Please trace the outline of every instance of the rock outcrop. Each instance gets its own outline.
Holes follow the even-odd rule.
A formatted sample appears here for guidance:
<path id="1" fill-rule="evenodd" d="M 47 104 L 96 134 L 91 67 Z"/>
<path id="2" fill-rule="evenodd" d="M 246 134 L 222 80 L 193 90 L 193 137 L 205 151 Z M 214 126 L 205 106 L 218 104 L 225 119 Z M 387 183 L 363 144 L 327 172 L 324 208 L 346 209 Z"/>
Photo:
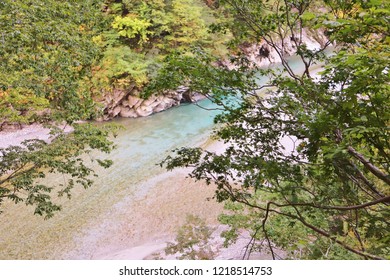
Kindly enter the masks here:
<path id="1" fill-rule="evenodd" d="M 155 94 L 145 99 L 138 97 L 139 91 L 134 87 L 130 87 L 130 90 L 120 90 L 116 89 L 109 93 L 105 94 L 100 103 L 103 103 L 103 117 L 98 120 L 108 120 L 117 117 L 133 118 L 144 117 L 163 111 L 172 107 L 180 105 L 183 102 L 192 102 L 186 97 L 192 95 L 188 92 L 188 88 L 181 87 L 176 91 L 165 92 L 164 94 L 160 95 Z"/>
<path id="2" fill-rule="evenodd" d="M 324 34 L 324 33 L 319 31 L 315 33 L 305 29 L 302 32 L 302 36 L 300 39 L 291 37 L 287 37 L 282 41 L 275 43 L 278 49 L 279 49 L 279 53 L 273 48 L 265 42 L 261 42 L 254 44 L 243 45 L 240 49 L 247 59 L 254 64 L 259 67 L 264 67 L 281 62 L 280 54 L 284 57 L 288 56 L 295 55 L 297 50 L 295 40 L 301 40 L 306 45 L 307 49 L 312 50 L 317 50 L 321 48 L 325 45 L 328 40 Z M 236 66 L 227 62 L 223 64 L 232 70 Z"/>

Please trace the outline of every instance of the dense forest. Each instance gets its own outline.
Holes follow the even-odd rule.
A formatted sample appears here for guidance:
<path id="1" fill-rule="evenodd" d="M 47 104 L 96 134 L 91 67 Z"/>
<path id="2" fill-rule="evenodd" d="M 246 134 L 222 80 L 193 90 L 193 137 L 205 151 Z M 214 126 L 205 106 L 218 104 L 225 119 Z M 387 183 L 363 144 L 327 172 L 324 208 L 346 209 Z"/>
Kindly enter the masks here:
<path id="1" fill-rule="evenodd" d="M 180 148 L 160 164 L 167 168 L 192 167 L 191 177 L 216 186 L 215 199 L 226 206 L 226 213 L 220 216 L 220 222 L 230 228 L 223 233 L 227 245 L 233 243 L 243 228 L 253 236 L 247 252 L 263 250 L 278 258 L 276 249 L 286 252 L 286 258 L 315 259 L 390 259 L 390 195 L 389 90 L 390 6 L 388 1 L 366 0 L 219 0 L 159 0 L 141 1 L 131 0 L 15 1 L 0 1 L 0 130 L 18 124 L 64 122 L 74 127 L 74 133 L 65 133 L 54 126 L 52 144 L 37 140 L 26 141 L 24 145 L 0 149 L 0 204 L 6 200 L 34 205 L 36 214 L 50 217 L 61 208 L 50 200 L 51 187 L 36 183 L 38 179 L 45 177 L 45 171 L 70 175 L 67 185 L 61 187 L 59 195 L 70 195 L 74 186 L 90 187 L 94 170 L 83 163 L 82 154 L 94 149 L 109 153 L 114 147 L 111 136 L 116 134 L 117 127 L 81 124 L 77 122 L 125 115 L 130 98 L 146 99 L 173 92 L 182 87 L 207 97 L 225 110 L 215 120 L 217 125 L 213 136 L 228 145 L 223 154 L 218 154 L 192 147 Z M 277 61 L 280 67 L 268 68 L 249 59 L 251 46 L 260 61 Z M 288 60 L 292 54 L 304 64 L 303 72 L 294 70 Z M 106 169 L 113 163 L 109 160 L 96 160 Z M 259 77 L 268 77 L 266 84 L 259 84 Z"/>
<path id="2" fill-rule="evenodd" d="M 50 119 L 72 122 L 76 120 L 95 119 L 103 114 L 100 101 L 104 95 L 109 95 L 117 89 L 124 90 L 135 88 L 132 94 L 139 95 L 143 88 L 154 76 L 163 63 L 164 58 L 173 52 L 190 53 L 192 48 L 200 47 L 214 54 L 223 55 L 226 51 L 222 44 L 224 37 L 208 33 L 208 26 L 213 23 L 217 23 L 216 12 L 201 1 L 180 0 L 166 1 L 159 0 L 147 1 L 68 1 L 63 3 L 58 1 L 38 1 L 2 1 L 1 6 L 1 26 L 2 34 L 0 84 L 0 93 L 1 127 L 11 123 L 28 123 Z"/>

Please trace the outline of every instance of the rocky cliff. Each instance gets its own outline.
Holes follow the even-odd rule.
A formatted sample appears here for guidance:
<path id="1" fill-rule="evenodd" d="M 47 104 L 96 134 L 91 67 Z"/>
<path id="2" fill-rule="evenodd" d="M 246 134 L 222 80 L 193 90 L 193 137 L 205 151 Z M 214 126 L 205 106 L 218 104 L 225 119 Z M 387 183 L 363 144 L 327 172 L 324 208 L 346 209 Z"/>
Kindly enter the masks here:
<path id="1" fill-rule="evenodd" d="M 287 36 L 282 40 L 275 42 L 275 48 L 272 47 L 264 41 L 258 43 L 252 44 L 243 44 L 240 48 L 241 52 L 245 55 L 247 59 L 255 65 L 259 67 L 264 67 L 281 62 L 280 54 L 284 57 L 295 55 L 297 51 L 297 45 L 302 44 L 306 45 L 307 49 L 312 50 L 317 50 L 323 48 L 327 44 L 328 40 L 323 31 L 318 31 L 314 32 L 306 29 L 304 29 L 301 34 L 300 38 L 294 38 Z M 224 64 L 230 68 L 234 68 L 234 65 L 228 63 Z"/>
<path id="2" fill-rule="evenodd" d="M 134 118 L 150 116 L 151 114 L 160 112 L 183 103 L 192 103 L 202 98 L 194 93 L 190 92 L 188 88 L 183 85 L 174 91 L 170 91 L 160 95 L 155 94 L 146 99 L 139 97 L 139 89 L 133 86 L 125 90 L 116 89 L 109 93 L 105 94 L 99 102 L 103 105 L 103 116 L 98 120 L 108 120 L 117 117 Z"/>

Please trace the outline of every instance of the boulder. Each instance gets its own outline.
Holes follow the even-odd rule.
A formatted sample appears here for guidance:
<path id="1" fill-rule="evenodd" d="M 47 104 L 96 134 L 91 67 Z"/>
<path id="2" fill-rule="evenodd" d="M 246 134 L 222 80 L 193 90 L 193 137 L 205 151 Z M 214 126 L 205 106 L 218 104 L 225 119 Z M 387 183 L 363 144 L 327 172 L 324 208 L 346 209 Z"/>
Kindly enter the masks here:
<path id="1" fill-rule="evenodd" d="M 143 117 L 151 115 L 153 112 L 152 108 L 144 106 L 141 106 L 135 110 L 138 116 Z"/>
<path id="2" fill-rule="evenodd" d="M 147 99 L 142 102 L 142 105 L 145 106 L 149 106 L 154 103 L 157 99 L 157 96 L 153 95 L 151 96 Z"/>
<path id="3" fill-rule="evenodd" d="M 127 98 L 128 103 L 128 107 L 132 108 L 133 107 L 141 101 L 142 103 L 142 99 L 138 97 L 131 95 L 130 94 Z"/>
<path id="4" fill-rule="evenodd" d="M 135 109 L 139 108 L 142 104 L 144 100 L 143 99 L 139 99 L 138 102 L 132 107 Z"/>
<path id="5" fill-rule="evenodd" d="M 118 105 L 123 99 L 126 96 L 127 92 L 123 90 L 117 89 L 115 89 L 110 96 L 111 106 L 114 107 Z"/>
<path id="6" fill-rule="evenodd" d="M 176 105 L 179 104 L 179 101 L 176 100 L 168 97 L 164 97 L 164 98 L 161 103 L 165 105 L 166 108 L 168 108 Z"/>
<path id="7" fill-rule="evenodd" d="M 131 109 L 127 107 L 122 107 L 119 115 L 121 116 L 119 117 L 130 118 L 134 118 L 138 117 L 138 116 L 134 109 Z"/>
<path id="8" fill-rule="evenodd" d="M 156 113 L 163 111 L 169 108 L 170 107 L 167 107 L 164 103 L 160 103 L 159 105 L 153 108 L 153 112 Z"/>
<path id="9" fill-rule="evenodd" d="M 125 107 L 118 106 L 114 108 L 111 113 L 111 116 L 114 117 L 118 116 L 122 109 L 123 108 Z"/>

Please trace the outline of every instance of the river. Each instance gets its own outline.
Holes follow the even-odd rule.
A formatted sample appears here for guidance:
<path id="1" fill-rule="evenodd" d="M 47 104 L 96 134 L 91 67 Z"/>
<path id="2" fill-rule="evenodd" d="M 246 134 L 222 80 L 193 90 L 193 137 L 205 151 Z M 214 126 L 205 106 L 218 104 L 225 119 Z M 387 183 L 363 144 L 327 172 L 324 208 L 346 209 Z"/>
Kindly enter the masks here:
<path id="1" fill-rule="evenodd" d="M 205 200 L 213 194 L 212 188 L 204 189 L 185 177 L 185 171 L 168 174 L 156 164 L 166 157 L 172 149 L 183 146 L 194 146 L 204 144 L 208 139 L 213 127 L 213 119 L 220 110 L 205 110 L 193 104 L 189 104 L 174 108 L 148 117 L 136 119 L 117 119 L 113 120 L 124 127 L 115 140 L 117 147 L 108 157 L 114 161 L 114 165 L 108 169 L 98 169 L 99 176 L 95 181 L 94 186 L 87 190 L 76 189 L 71 200 L 61 200 L 64 209 L 48 220 L 33 215 L 33 209 L 24 205 L 7 204 L 4 213 L 0 215 L 1 224 L 0 241 L 0 259 L 72 259 L 115 258 L 115 253 L 131 248 L 148 248 L 152 251 L 157 248 L 161 249 L 165 241 L 171 238 L 178 226 L 183 223 L 186 215 L 190 213 L 202 216 L 210 223 L 215 223 L 218 212 L 223 209 L 216 202 Z M 202 107 L 215 108 L 208 99 L 201 101 Z M 291 60 L 295 69 L 301 67 L 297 60 Z M 134 251 L 134 258 L 141 258 L 145 256 Z M 60 182 L 61 178 L 50 178 L 55 182 Z"/>

